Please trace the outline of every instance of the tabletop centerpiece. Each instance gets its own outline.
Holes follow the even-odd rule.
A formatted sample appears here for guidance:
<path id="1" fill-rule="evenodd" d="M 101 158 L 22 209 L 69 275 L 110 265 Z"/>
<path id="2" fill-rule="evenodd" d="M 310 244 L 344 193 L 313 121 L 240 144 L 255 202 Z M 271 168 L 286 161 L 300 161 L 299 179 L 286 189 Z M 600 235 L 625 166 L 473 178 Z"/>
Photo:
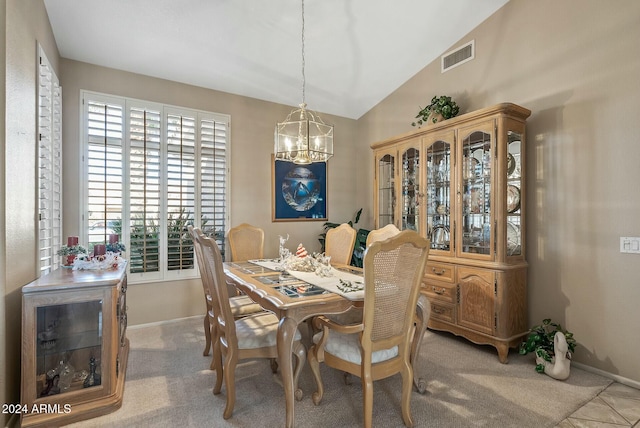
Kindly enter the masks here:
<path id="1" fill-rule="evenodd" d="M 125 245 L 119 242 L 117 234 L 110 234 L 108 244 L 96 243 L 93 247 L 93 255 L 86 254 L 76 257 L 73 263 L 73 270 L 97 270 L 116 269 L 127 262 L 121 255 L 126 249 Z"/>
<path id="2" fill-rule="evenodd" d="M 280 256 L 279 263 L 284 271 L 314 272 L 321 277 L 331 276 L 330 256 L 327 256 L 323 253 L 314 253 L 310 256 L 301 242 L 297 247 L 295 253 L 292 253 L 284 246 L 290 236 L 284 238 L 280 235 L 280 247 L 279 252 Z"/>
<path id="3" fill-rule="evenodd" d="M 63 245 L 57 252 L 57 255 L 62 257 L 63 266 L 68 267 L 72 266 L 76 257 L 83 254 L 87 254 L 87 249 L 83 246 L 79 244 L 79 238 L 76 236 L 69 236 L 68 239 L 67 245 Z"/>

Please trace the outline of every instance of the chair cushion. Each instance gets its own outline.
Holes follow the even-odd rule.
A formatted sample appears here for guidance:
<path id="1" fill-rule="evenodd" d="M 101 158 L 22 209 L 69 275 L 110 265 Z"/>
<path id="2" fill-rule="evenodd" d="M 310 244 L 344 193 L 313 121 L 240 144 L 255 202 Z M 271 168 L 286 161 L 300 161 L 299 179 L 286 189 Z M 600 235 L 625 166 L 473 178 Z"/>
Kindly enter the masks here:
<path id="1" fill-rule="evenodd" d="M 263 308 L 258 304 L 252 301 L 249 296 L 245 295 L 230 297 L 229 299 L 232 315 L 235 317 L 247 315 L 263 311 Z"/>
<path id="2" fill-rule="evenodd" d="M 360 349 L 359 334 L 345 334 L 334 331 L 330 331 L 327 342 L 325 344 L 325 351 L 341 359 L 357 364 L 361 364 L 361 354 Z M 391 359 L 398 355 L 398 347 L 396 346 L 389 349 L 375 351 L 372 355 L 372 362 L 373 364 Z M 313 342 L 317 344 L 322 336 L 323 332 L 319 332 L 313 336 Z"/>
<path id="3" fill-rule="evenodd" d="M 235 320 L 236 332 L 238 343 L 238 348 L 243 349 L 254 349 L 258 348 L 276 346 L 277 340 L 277 332 L 279 320 L 275 315 L 269 312 L 263 312 Z M 301 340 L 301 335 L 297 329 L 293 340 Z"/>

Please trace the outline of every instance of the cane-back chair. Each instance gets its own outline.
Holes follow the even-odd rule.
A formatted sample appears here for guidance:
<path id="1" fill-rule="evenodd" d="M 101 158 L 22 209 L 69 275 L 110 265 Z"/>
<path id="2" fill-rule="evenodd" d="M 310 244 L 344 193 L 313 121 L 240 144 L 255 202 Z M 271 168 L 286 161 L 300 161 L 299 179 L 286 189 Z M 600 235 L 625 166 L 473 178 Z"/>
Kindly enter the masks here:
<path id="1" fill-rule="evenodd" d="M 213 302 L 214 312 L 216 316 L 219 339 L 214 342 L 214 361 L 216 373 L 216 381 L 213 391 L 216 395 L 221 392 L 223 379 L 226 390 L 226 404 L 223 416 L 226 420 L 231 417 L 235 406 L 236 395 L 235 388 L 235 372 L 238 361 L 246 359 L 267 358 L 273 360 L 278 357 L 277 346 L 277 334 L 279 319 L 273 314 L 269 312 L 264 312 L 237 319 L 233 316 L 229 302 L 229 297 L 223 270 L 223 262 L 217 243 L 211 239 L 201 236 L 197 236 L 201 244 L 206 265 L 212 278 L 210 294 L 215 295 Z M 294 353 L 296 360 L 294 375 L 295 395 L 297 399 L 302 399 L 302 391 L 297 389 L 298 379 L 304 363 L 306 350 L 301 341 L 301 333 L 297 330 L 294 336 Z"/>
<path id="2" fill-rule="evenodd" d="M 331 256 L 331 262 L 349 265 L 351 261 L 357 233 L 357 231 L 347 223 L 343 223 L 336 227 L 328 230 L 325 237 L 325 255 Z"/>
<path id="3" fill-rule="evenodd" d="M 228 233 L 228 237 L 231 254 L 231 260 L 236 261 L 242 261 L 254 259 L 259 259 L 263 258 L 264 237 L 264 231 L 260 228 L 251 225 L 246 223 L 243 223 L 230 229 Z"/>
<path id="4" fill-rule="evenodd" d="M 401 232 L 395 225 L 391 223 L 381 228 L 373 230 L 368 234 L 366 241 L 366 247 L 367 247 L 374 242 L 378 241 L 382 241 L 394 236 Z"/>
<path id="5" fill-rule="evenodd" d="M 324 390 L 320 373 L 319 363 L 323 362 L 330 367 L 361 377 L 363 388 L 364 427 L 372 426 L 373 394 L 373 381 L 382 379 L 400 372 L 402 379 L 402 395 L 401 404 L 403 423 L 409 427 L 413 426 L 410 408 L 410 400 L 413 378 L 413 370 L 411 362 L 411 344 L 414 332 L 415 310 L 429 250 L 429 241 L 412 231 L 404 231 L 387 240 L 375 242 L 368 248 L 364 258 L 364 276 L 365 297 L 362 323 L 353 325 L 337 324 L 322 316 L 318 317 L 316 322 L 323 330 L 312 337 L 314 344 L 307 355 L 317 386 L 317 391 L 312 396 L 314 404 L 318 405 L 322 399 Z"/>
<path id="6" fill-rule="evenodd" d="M 206 312 L 204 316 L 205 348 L 203 352 L 203 356 L 208 356 L 212 347 L 212 340 L 216 340 L 216 334 L 214 331 L 212 339 L 212 324 L 215 320 L 214 319 L 212 304 L 212 297 L 209 291 L 208 281 L 210 281 L 210 277 L 207 272 L 202 252 L 201 246 L 197 238 L 200 235 L 204 236 L 201 230 L 188 224 L 188 230 L 194 244 L 194 249 L 203 287 L 206 308 Z M 264 311 L 259 304 L 254 302 L 246 295 L 234 296 L 230 298 L 230 303 L 234 317 L 241 317 Z M 214 365 L 212 360 L 211 366 L 212 370 Z"/>

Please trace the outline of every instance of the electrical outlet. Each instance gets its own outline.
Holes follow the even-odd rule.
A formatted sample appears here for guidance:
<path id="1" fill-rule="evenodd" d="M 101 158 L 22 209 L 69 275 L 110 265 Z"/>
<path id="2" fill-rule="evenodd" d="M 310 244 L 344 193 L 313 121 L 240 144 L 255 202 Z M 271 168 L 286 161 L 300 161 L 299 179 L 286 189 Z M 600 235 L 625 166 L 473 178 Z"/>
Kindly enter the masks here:
<path id="1" fill-rule="evenodd" d="M 640 237 L 620 237 L 620 253 L 631 253 L 640 254 Z"/>

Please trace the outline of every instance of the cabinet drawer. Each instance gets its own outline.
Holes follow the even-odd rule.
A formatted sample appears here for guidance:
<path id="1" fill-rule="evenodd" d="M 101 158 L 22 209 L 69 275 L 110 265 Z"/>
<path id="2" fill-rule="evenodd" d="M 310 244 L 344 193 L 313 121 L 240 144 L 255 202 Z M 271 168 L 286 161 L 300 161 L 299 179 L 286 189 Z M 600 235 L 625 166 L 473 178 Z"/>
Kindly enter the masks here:
<path id="1" fill-rule="evenodd" d="M 454 306 L 449 304 L 440 303 L 440 302 L 431 301 L 431 312 L 430 317 L 434 319 L 442 320 L 450 323 L 454 323 L 455 317 L 454 310 Z"/>
<path id="2" fill-rule="evenodd" d="M 439 282 L 427 281 L 422 283 L 422 290 L 430 299 L 438 301 L 443 301 L 451 303 L 456 303 L 456 288 L 454 284 L 450 284 Z"/>
<path id="3" fill-rule="evenodd" d="M 449 264 L 445 263 L 431 262 L 427 262 L 425 271 L 425 275 L 427 278 L 453 283 L 455 282 L 455 272 L 454 265 Z"/>

